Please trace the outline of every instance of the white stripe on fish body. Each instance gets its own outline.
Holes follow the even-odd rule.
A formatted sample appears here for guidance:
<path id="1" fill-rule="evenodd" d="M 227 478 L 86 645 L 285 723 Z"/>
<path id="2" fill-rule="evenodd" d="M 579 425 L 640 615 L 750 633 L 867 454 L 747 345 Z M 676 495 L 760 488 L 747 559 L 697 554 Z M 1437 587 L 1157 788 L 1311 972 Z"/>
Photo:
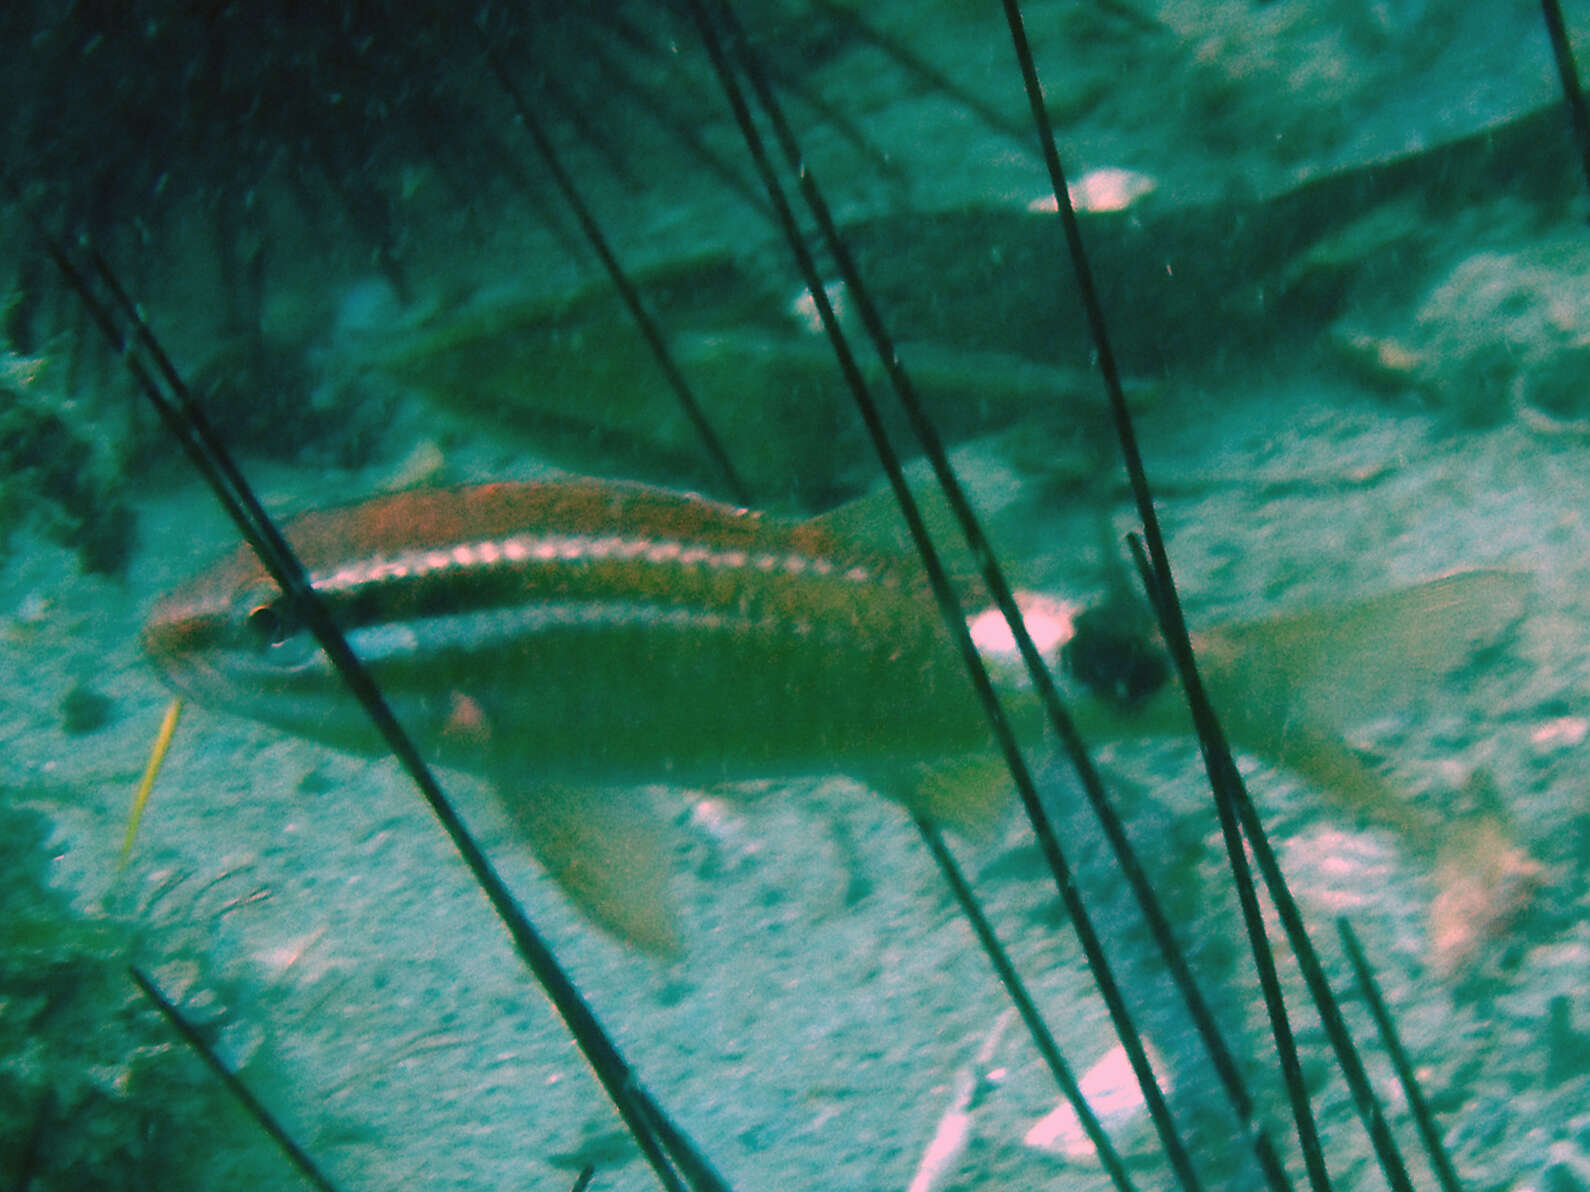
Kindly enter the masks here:
<path id="1" fill-rule="evenodd" d="M 1075 635 L 1075 618 L 1083 610 L 1078 603 L 1053 596 L 1017 590 L 1013 595 L 1027 632 L 1042 658 L 1052 671 L 1058 671 L 1062 651 Z M 1010 626 L 999 608 L 992 606 L 968 619 L 968 627 L 975 645 L 996 686 L 1010 690 L 1027 690 L 1031 688 L 1031 680 Z"/>

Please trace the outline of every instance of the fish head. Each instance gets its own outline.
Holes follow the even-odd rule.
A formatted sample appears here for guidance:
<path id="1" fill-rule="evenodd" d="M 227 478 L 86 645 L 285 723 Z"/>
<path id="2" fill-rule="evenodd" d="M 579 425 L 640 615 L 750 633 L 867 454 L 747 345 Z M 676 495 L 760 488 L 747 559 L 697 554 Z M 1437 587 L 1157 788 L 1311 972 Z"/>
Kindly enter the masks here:
<path id="1" fill-rule="evenodd" d="M 415 632 L 404 616 L 408 606 L 384 614 L 385 589 L 404 580 L 445 580 L 462 544 L 495 537 L 514 527 L 598 511 L 628 491 L 581 482 L 554 485 L 489 484 L 457 489 L 419 489 L 303 513 L 286 523 L 282 531 L 330 615 L 366 666 L 383 679 L 383 693 L 411 731 L 429 732 L 433 721 L 447 722 L 447 692 L 433 699 L 419 670 L 402 664 L 415 653 Z M 296 609 L 250 548 L 240 547 L 157 602 L 141 634 L 145 653 L 173 688 L 202 706 L 258 720 L 335 747 L 364 752 L 379 750 L 379 739 Z M 447 604 L 446 584 L 439 584 L 430 600 Z"/>
<path id="2" fill-rule="evenodd" d="M 355 705 L 333 676 L 330 664 L 284 594 L 249 548 L 240 549 L 159 600 L 148 615 L 140 639 L 145 654 L 172 688 L 197 704 L 274 724 L 296 734 L 362 749 L 369 734 Z"/>

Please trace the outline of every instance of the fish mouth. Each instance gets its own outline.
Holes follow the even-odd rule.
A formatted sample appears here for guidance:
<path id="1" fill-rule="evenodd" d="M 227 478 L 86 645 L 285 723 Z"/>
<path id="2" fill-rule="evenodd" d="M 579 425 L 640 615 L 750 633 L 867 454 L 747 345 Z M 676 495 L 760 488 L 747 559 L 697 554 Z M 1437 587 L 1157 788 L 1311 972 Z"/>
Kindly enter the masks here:
<path id="1" fill-rule="evenodd" d="M 139 633 L 142 653 L 159 672 L 165 682 L 179 693 L 202 702 L 232 699 L 236 693 L 236 685 L 222 673 L 221 662 L 225 657 L 224 636 L 227 628 L 225 611 L 198 605 L 190 597 L 171 593 L 156 604 Z"/>
<path id="2" fill-rule="evenodd" d="M 227 686 L 215 665 L 205 660 L 203 655 L 185 648 L 192 641 L 192 631 L 183 625 L 167 622 L 151 623 L 144 626 L 140 643 L 144 654 L 159 672 L 163 681 L 180 695 L 202 702 L 212 702 L 223 694 Z"/>

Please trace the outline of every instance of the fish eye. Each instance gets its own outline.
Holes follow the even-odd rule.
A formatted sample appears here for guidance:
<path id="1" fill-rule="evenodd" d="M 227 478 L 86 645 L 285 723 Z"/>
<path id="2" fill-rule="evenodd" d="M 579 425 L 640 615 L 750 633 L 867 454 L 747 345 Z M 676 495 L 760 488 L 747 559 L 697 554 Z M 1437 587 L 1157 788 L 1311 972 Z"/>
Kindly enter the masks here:
<path id="1" fill-rule="evenodd" d="M 1075 634 L 1062 650 L 1062 666 L 1096 697 L 1121 710 L 1133 710 L 1161 689 L 1170 676 L 1170 664 L 1154 637 L 1152 625 L 1136 610 L 1111 602 L 1081 613 L 1075 620 Z"/>
<path id="2" fill-rule="evenodd" d="M 246 614 L 245 621 L 257 644 L 263 648 L 280 646 L 292 635 L 276 601 L 259 603 Z"/>

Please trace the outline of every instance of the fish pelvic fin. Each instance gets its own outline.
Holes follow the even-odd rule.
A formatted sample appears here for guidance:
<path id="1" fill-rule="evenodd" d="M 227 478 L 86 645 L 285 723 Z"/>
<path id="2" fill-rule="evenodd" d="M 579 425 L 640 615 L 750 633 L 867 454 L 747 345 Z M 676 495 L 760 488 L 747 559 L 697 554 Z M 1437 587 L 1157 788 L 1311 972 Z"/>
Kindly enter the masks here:
<path id="1" fill-rule="evenodd" d="M 499 786 L 499 794 L 513 824 L 566 895 L 594 923 L 612 935 L 649 954 L 662 959 L 677 958 L 683 951 L 675 907 L 669 888 L 672 834 L 644 791 L 543 784 L 523 794 Z"/>
<path id="2" fill-rule="evenodd" d="M 1013 800 L 1012 782 L 1004 760 L 996 754 L 980 754 L 912 766 L 879 787 L 917 814 L 935 825 L 948 827 L 970 836 L 987 836 Z"/>

